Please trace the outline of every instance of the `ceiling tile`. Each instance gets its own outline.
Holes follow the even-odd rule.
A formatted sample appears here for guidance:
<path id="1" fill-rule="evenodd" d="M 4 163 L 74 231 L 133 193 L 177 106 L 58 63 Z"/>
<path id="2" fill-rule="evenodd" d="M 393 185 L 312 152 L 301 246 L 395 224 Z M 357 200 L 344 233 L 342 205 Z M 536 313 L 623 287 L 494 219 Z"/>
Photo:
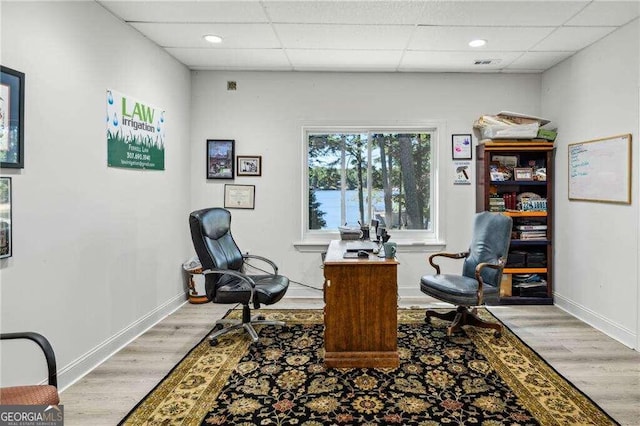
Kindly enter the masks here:
<path id="1" fill-rule="evenodd" d="M 537 70 L 540 72 L 545 70 L 570 57 L 574 52 L 526 52 L 506 67 L 507 69 L 520 70 Z"/>
<path id="2" fill-rule="evenodd" d="M 271 21 L 275 23 L 311 23 L 334 24 L 415 24 L 425 6 L 425 1 L 405 1 L 401 0 L 391 1 L 274 1 L 267 0 L 264 4 Z"/>
<path id="3" fill-rule="evenodd" d="M 531 49 L 529 50 L 538 51 L 577 51 L 589 45 L 602 38 L 616 29 L 616 27 L 560 27 L 549 36 Z"/>
<path id="4" fill-rule="evenodd" d="M 603 37 L 640 15 L 640 0 L 565 0 L 549 1 L 527 0 L 211 0 L 96 0 L 105 8 L 193 69 L 370 71 L 541 72 Z M 210 33 L 224 37 L 222 45 L 207 44 L 201 37 Z M 479 49 L 470 48 L 467 43 L 474 38 L 488 39 L 488 45 Z M 499 63 L 476 66 L 471 64 L 477 59 L 500 59 Z"/>
<path id="5" fill-rule="evenodd" d="M 494 72 L 503 68 L 520 56 L 524 52 L 484 52 L 480 54 L 472 52 L 444 52 L 422 51 L 406 51 L 399 68 L 400 71 L 424 71 L 445 72 L 449 71 L 470 72 Z M 487 65 L 474 65 L 475 60 L 484 60 L 489 59 L 496 61 L 491 64 Z"/>
<path id="6" fill-rule="evenodd" d="M 575 1 L 568 1 L 427 1 L 420 20 L 420 24 L 439 25 L 504 26 L 553 26 L 560 25 L 580 11 L 589 1 Z"/>
<path id="7" fill-rule="evenodd" d="M 269 22 L 259 1 L 255 0 L 231 1 L 142 1 L 100 0 L 99 3 L 116 15 L 127 21 L 152 22 L 238 22 Z"/>
<path id="8" fill-rule="evenodd" d="M 371 71 L 395 71 L 402 55 L 402 51 L 378 50 L 317 50 L 295 49 L 288 49 L 287 54 L 295 70 L 302 71 L 317 70 L 315 71 L 328 70 Z"/>
<path id="9" fill-rule="evenodd" d="M 213 48 L 279 48 L 280 44 L 274 33 L 272 27 L 268 24 L 253 23 L 247 24 L 213 24 L 159 23 L 131 23 L 132 26 L 157 44 L 163 47 L 190 47 Z M 217 44 L 212 44 L 202 39 L 205 34 L 213 34 L 223 37 L 223 43 Z"/>
<path id="10" fill-rule="evenodd" d="M 527 50 L 552 33 L 554 27 L 528 27 L 524 28 L 506 27 L 474 27 L 432 26 L 418 26 L 409 46 L 411 50 L 428 50 L 445 51 L 450 50 L 461 51 L 465 50 L 481 52 L 483 50 Z M 487 45 L 482 48 L 472 48 L 467 45 L 472 39 L 487 39 Z"/>
<path id="11" fill-rule="evenodd" d="M 186 48 L 167 48 L 166 50 L 179 61 L 194 69 L 211 69 L 222 70 L 229 69 L 236 70 L 240 69 L 251 70 L 292 70 L 284 52 L 280 49 L 208 49 Z"/>
<path id="12" fill-rule="evenodd" d="M 275 29 L 284 46 L 288 48 L 319 49 L 355 49 L 359 50 L 380 49 L 397 50 L 405 48 L 414 29 L 413 26 L 363 25 L 349 25 L 291 24 L 274 24 Z"/>
<path id="13" fill-rule="evenodd" d="M 640 15 L 640 2 L 636 1 L 595 1 L 591 3 L 572 19 L 565 23 L 565 25 L 574 26 L 616 26 L 625 24 L 636 18 Z"/>

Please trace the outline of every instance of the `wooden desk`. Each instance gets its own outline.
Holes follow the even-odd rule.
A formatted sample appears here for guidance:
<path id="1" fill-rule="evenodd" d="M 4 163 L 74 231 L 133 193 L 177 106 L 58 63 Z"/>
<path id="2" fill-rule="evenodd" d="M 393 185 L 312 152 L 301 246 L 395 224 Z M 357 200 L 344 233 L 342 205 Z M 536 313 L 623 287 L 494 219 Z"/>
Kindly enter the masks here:
<path id="1" fill-rule="evenodd" d="M 328 367 L 383 368 L 399 366 L 399 359 L 397 347 L 397 268 L 398 262 L 394 259 L 379 258 L 376 254 L 371 254 L 369 258 L 344 259 L 345 241 L 331 241 L 324 262 L 324 299 L 325 303 L 324 314 L 325 365 Z"/>

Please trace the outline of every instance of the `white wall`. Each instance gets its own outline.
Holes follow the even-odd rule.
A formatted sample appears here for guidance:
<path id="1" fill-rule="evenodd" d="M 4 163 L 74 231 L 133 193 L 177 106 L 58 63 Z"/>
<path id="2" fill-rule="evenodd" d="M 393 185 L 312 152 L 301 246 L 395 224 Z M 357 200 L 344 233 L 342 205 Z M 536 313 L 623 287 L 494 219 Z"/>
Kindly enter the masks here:
<path id="1" fill-rule="evenodd" d="M 291 279 L 322 288 L 321 258 L 319 253 L 301 253 L 291 243 L 301 240 L 302 220 L 302 161 L 305 145 L 302 135 L 302 126 L 306 124 L 398 125 L 440 120 L 447 125 L 439 147 L 440 174 L 447 250 L 459 251 L 467 248 L 470 240 L 472 217 L 475 211 L 475 186 L 454 186 L 451 155 L 451 133 L 472 133 L 472 122 L 482 114 L 508 110 L 537 114 L 540 109 L 540 75 L 483 74 L 281 73 L 277 72 L 192 72 L 192 188 L 192 205 L 193 209 L 223 205 L 223 186 L 230 181 L 206 181 L 205 176 L 205 139 L 227 138 L 236 140 L 236 155 L 263 155 L 263 177 L 237 177 L 232 183 L 256 185 L 256 210 L 233 210 L 233 232 L 241 249 L 270 256 Z M 433 272 L 426 261 L 426 253 L 407 252 L 406 246 L 399 249 L 399 284 L 401 296 L 422 296 L 418 283 L 422 275 Z M 293 284 L 285 297 L 321 296 L 320 292 L 303 291 Z M 226 91 L 227 80 L 237 81 L 237 91 Z M 462 265 L 455 262 L 451 267 L 457 272 Z"/>
<path id="2" fill-rule="evenodd" d="M 2 169 L 2 175 L 13 177 L 13 257 L 0 263 L 1 331 L 36 330 L 49 338 L 56 352 L 62 387 L 74 380 L 120 346 L 185 300 L 181 263 L 189 256 L 191 244 L 188 233 L 190 151 L 189 144 L 190 73 L 186 68 L 94 2 L 3 2 L 1 13 L 1 64 L 26 73 L 25 144 L 25 166 L 23 170 Z M 106 167 L 106 89 L 113 89 L 167 110 L 165 171 L 146 172 Z M 2 385 L 11 384 L 25 362 L 2 350 Z"/>
<path id="3" fill-rule="evenodd" d="M 639 128 L 639 113 L 638 89 L 640 85 L 640 25 L 636 20 L 543 74 L 542 85 L 542 114 L 559 124 L 556 160 L 555 272 L 555 303 L 580 318 L 632 347 L 638 348 L 639 268 L 639 192 L 638 188 Z M 632 133 L 632 205 L 621 205 L 587 202 L 568 201 L 567 176 L 567 144 L 610 136 L 625 133 Z"/>

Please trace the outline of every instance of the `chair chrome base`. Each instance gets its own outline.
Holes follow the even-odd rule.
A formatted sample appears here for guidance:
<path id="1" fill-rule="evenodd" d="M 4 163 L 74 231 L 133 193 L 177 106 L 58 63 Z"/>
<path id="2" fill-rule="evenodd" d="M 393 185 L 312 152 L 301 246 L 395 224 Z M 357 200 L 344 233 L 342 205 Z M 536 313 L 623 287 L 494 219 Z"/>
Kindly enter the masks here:
<path id="1" fill-rule="evenodd" d="M 464 306 L 458 306 L 456 311 L 452 311 L 443 313 L 428 309 L 425 315 L 425 321 L 430 323 L 430 317 L 435 317 L 440 319 L 453 321 L 447 329 L 447 336 L 451 336 L 453 332 L 461 330 L 463 325 L 469 325 L 484 328 L 490 328 L 496 330 L 493 335 L 498 339 L 502 334 L 502 325 L 497 323 L 488 322 L 480 318 L 477 314 L 477 307 L 470 310 Z"/>
<path id="2" fill-rule="evenodd" d="M 216 320 L 214 331 L 209 337 L 209 342 L 211 346 L 215 346 L 217 343 L 217 338 L 220 336 L 238 329 L 244 328 L 244 329 L 250 336 L 253 343 L 257 342 L 260 339 L 253 325 L 266 325 L 285 326 L 285 322 L 281 321 L 265 320 L 265 317 L 261 315 L 250 317 L 250 311 L 248 306 L 243 306 L 243 320 L 225 319 Z M 229 325 L 226 328 L 225 325 Z"/>

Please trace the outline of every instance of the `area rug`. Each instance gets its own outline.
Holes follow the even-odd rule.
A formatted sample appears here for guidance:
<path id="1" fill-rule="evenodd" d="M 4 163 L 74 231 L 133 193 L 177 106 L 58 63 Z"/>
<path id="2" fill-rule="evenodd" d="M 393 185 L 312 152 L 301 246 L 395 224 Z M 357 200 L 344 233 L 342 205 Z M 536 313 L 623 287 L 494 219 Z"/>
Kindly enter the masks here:
<path id="1" fill-rule="evenodd" d="M 613 425 L 618 424 L 588 398 L 562 377 L 534 352 L 505 327 L 502 338 L 495 338 L 490 330 L 470 328 L 448 339 L 446 335 L 446 322 L 433 318 L 431 324 L 424 323 L 424 310 L 398 310 L 398 340 L 400 367 L 391 369 L 326 369 L 323 364 L 323 330 L 321 310 L 260 310 L 269 319 L 286 321 L 286 328 L 268 326 L 259 330 L 260 344 L 251 345 L 247 335 L 240 332 L 221 337 L 217 346 L 211 347 L 206 339 L 193 348 L 183 359 L 122 421 L 121 425 L 284 425 L 310 426 L 333 425 L 417 425 L 421 426 L 452 425 Z M 480 315 L 492 321 L 499 321 L 486 310 L 480 310 Z M 241 318 L 241 311 L 230 311 L 226 317 Z"/>

